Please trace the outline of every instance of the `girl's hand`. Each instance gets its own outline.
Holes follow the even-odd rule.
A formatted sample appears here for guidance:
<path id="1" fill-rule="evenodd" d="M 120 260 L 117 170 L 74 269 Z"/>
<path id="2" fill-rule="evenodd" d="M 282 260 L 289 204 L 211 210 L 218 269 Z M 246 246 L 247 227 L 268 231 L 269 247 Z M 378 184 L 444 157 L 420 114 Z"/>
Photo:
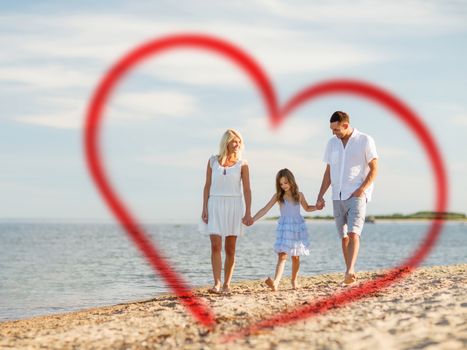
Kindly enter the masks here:
<path id="1" fill-rule="evenodd" d="M 318 197 L 317 202 L 316 200 L 316 205 L 315 205 L 317 210 L 322 210 L 325 206 L 325 201 L 323 197 Z"/>
<path id="2" fill-rule="evenodd" d="M 203 221 L 203 222 L 207 224 L 208 222 L 208 211 L 205 207 L 205 209 L 203 209 L 201 217 Z"/>

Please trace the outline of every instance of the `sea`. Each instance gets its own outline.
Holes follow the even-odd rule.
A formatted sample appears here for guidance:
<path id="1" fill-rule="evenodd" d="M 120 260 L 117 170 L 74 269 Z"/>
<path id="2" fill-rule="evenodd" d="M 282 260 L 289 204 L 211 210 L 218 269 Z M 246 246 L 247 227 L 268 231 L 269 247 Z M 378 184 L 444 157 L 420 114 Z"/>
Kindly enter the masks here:
<path id="1" fill-rule="evenodd" d="M 148 264 L 118 224 L 67 223 L 17 223 L 0 223 L 0 322 L 53 314 L 149 299 L 170 291 L 159 276 Z M 207 286 L 212 283 L 209 236 L 198 233 L 196 224 L 145 224 L 145 230 L 164 257 L 185 279 L 191 287 Z M 366 224 L 362 236 L 357 271 L 367 271 L 389 268 L 402 263 L 423 242 L 430 222 L 377 222 L 373 224 Z M 237 239 L 236 265 L 232 281 L 263 279 L 274 274 L 277 257 L 273 250 L 276 223 L 265 220 L 246 229 L 245 234 Z M 307 276 L 344 271 L 340 240 L 331 221 L 313 221 L 307 224 L 310 240 L 310 255 L 301 258 L 300 275 Z M 467 263 L 467 224 L 463 222 L 446 222 L 438 240 L 422 266 L 445 265 Z M 286 265 L 285 276 L 290 274 L 290 261 Z"/>

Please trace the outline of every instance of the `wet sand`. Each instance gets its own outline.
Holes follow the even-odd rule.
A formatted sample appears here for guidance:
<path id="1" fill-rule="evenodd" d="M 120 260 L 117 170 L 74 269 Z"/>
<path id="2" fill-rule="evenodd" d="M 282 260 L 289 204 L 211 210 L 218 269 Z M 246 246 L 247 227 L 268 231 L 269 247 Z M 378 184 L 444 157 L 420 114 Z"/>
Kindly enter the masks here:
<path id="1" fill-rule="evenodd" d="M 0 349 L 228 349 L 440 349 L 467 349 L 467 264 L 448 266 L 440 266 L 418 269 L 407 278 L 375 295 L 315 317 L 289 325 L 265 330 L 227 344 L 221 342 L 225 336 L 270 314 L 341 291 L 342 274 L 329 274 L 301 277 L 301 289 L 292 291 L 289 279 L 284 278 L 277 292 L 270 291 L 263 281 L 244 281 L 233 283 L 232 295 L 209 294 L 206 288 L 197 289 L 196 294 L 202 296 L 216 313 L 218 323 L 214 330 L 209 331 L 197 324 L 175 297 L 166 294 L 151 300 L 93 309 L 70 313 L 0 323 Z M 359 280 L 375 279 L 384 271 L 359 272 Z"/>

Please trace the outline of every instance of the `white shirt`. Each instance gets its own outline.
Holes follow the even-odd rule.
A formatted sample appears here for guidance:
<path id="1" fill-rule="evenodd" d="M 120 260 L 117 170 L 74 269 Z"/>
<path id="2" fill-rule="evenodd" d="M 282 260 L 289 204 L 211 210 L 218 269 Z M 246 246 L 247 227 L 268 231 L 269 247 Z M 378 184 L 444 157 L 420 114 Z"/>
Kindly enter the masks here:
<path id="1" fill-rule="evenodd" d="M 209 161 L 210 166 L 212 170 L 210 193 L 210 196 L 217 196 L 240 197 L 242 196 L 241 183 L 241 169 L 242 165 L 248 164 L 246 160 L 239 160 L 233 165 L 229 167 L 222 167 L 219 163 L 217 156 L 212 156 Z"/>
<path id="2" fill-rule="evenodd" d="M 366 134 L 360 132 L 354 128 L 351 136 L 347 142 L 345 149 L 342 142 L 338 137 L 334 136 L 329 140 L 325 150 L 324 161 L 330 165 L 330 172 L 332 191 L 332 200 L 345 200 L 349 198 L 353 192 L 359 188 L 367 176 L 370 170 L 368 163 L 372 160 L 378 157 L 375 144 L 373 138 Z M 368 202 L 370 201 L 373 189 L 373 183 L 364 191 Z"/>

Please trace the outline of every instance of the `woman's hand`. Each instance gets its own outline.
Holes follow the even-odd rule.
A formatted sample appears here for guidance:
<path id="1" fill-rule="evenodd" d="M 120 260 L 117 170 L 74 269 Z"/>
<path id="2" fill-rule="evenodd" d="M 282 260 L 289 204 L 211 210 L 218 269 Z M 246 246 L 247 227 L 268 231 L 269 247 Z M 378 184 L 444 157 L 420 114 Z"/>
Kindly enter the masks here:
<path id="1" fill-rule="evenodd" d="M 245 214 L 245 215 L 242 220 L 242 223 L 247 226 L 251 226 L 254 222 L 253 217 L 252 219 L 251 214 Z"/>
<path id="2" fill-rule="evenodd" d="M 207 224 L 208 222 L 208 211 L 205 207 L 202 212 L 201 219 L 202 217 L 203 222 Z"/>

